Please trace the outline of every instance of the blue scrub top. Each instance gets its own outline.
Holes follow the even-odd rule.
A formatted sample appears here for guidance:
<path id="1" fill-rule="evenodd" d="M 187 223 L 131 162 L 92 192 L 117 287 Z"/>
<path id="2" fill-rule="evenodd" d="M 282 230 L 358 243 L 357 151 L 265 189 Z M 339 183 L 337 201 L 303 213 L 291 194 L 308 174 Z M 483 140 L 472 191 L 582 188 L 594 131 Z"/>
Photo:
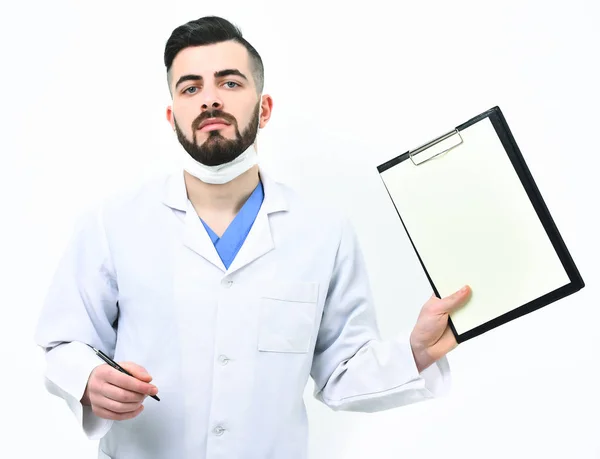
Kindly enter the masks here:
<path id="1" fill-rule="evenodd" d="M 262 204 L 264 197 L 264 190 L 261 181 L 244 204 L 239 212 L 220 238 L 201 218 L 201 220 L 210 237 L 212 242 L 225 266 L 228 269 L 244 242 L 256 218 Z"/>

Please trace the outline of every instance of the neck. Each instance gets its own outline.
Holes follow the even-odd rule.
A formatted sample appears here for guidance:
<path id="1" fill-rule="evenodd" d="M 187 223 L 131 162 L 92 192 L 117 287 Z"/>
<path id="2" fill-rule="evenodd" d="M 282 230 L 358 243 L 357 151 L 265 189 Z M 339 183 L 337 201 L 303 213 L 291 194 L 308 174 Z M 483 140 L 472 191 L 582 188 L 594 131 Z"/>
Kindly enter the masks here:
<path id="1" fill-rule="evenodd" d="M 190 174 L 184 171 L 185 183 L 189 200 L 199 214 L 207 212 L 212 213 L 220 213 L 232 215 L 236 215 L 259 183 L 259 179 L 258 166 L 256 165 L 251 168 L 234 179 L 224 184 L 211 184 L 203 182 Z"/>

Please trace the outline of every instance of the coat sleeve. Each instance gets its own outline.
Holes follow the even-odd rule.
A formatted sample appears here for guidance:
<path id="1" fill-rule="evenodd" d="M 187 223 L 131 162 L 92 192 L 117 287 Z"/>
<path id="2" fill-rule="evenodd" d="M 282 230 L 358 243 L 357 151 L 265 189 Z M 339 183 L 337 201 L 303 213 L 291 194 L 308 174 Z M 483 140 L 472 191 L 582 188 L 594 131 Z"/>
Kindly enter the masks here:
<path id="1" fill-rule="evenodd" d="M 381 340 L 376 318 L 365 263 L 353 227 L 346 221 L 343 228 L 317 339 L 311 373 L 315 384 L 314 397 L 335 410 L 373 412 L 394 408 L 445 395 L 450 387 L 450 369 L 445 356 L 419 374 L 416 365 L 408 337 L 398 337 L 388 340 Z"/>
<path id="2" fill-rule="evenodd" d="M 118 314 L 118 292 L 115 275 L 102 223 L 100 210 L 88 213 L 80 219 L 54 274 L 40 314 L 35 333 L 35 342 L 45 352 L 45 387 L 52 394 L 64 399 L 88 438 L 94 440 L 102 438 L 111 428 L 113 421 L 97 417 L 88 406 L 84 406 L 81 402 L 90 374 L 95 367 L 104 363 L 86 344 L 101 349 L 109 355 L 113 355 L 116 341 L 116 322 Z"/>

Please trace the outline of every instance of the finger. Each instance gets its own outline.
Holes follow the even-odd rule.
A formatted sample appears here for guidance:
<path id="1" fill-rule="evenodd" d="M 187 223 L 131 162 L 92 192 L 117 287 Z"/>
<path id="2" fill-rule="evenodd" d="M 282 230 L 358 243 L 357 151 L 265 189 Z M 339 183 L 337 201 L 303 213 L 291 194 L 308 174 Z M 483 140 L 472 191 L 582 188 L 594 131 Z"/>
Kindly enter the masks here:
<path id="1" fill-rule="evenodd" d="M 103 396 L 110 399 L 114 400 L 118 402 L 127 403 L 138 403 L 143 401 L 147 396 L 147 395 L 125 389 L 121 387 L 116 386 L 106 381 L 101 387 L 98 392 Z"/>
<path id="2" fill-rule="evenodd" d="M 143 410 L 145 406 L 141 405 L 134 411 L 125 413 L 119 413 L 97 406 L 93 406 L 93 412 L 98 416 L 105 419 L 115 420 L 119 421 L 131 419 L 139 415 Z"/>
<path id="3" fill-rule="evenodd" d="M 125 403 L 113 400 L 109 398 L 97 394 L 92 400 L 92 405 L 100 407 L 112 412 L 122 414 L 133 412 L 137 410 L 142 404 L 138 402 L 139 403 Z"/>
<path id="4" fill-rule="evenodd" d="M 145 368 L 132 362 L 119 362 L 119 365 L 129 372 L 137 379 L 141 380 L 148 383 L 152 380 L 152 378 Z"/>
<path id="5" fill-rule="evenodd" d="M 153 385 L 139 380 L 131 376 L 125 374 L 115 369 L 111 368 L 112 371 L 107 375 L 106 382 L 107 382 L 123 389 L 142 394 L 155 395 L 159 390 Z"/>
<path id="6" fill-rule="evenodd" d="M 438 341 L 430 348 L 429 352 L 433 360 L 436 361 L 440 358 L 456 348 L 458 344 L 450 328 L 451 327 L 447 327 L 442 335 Z"/>
<path id="7" fill-rule="evenodd" d="M 445 354 L 453 349 L 458 346 L 456 339 L 449 325 L 445 330 L 442 336 L 438 342 L 442 349 L 443 354 Z"/>

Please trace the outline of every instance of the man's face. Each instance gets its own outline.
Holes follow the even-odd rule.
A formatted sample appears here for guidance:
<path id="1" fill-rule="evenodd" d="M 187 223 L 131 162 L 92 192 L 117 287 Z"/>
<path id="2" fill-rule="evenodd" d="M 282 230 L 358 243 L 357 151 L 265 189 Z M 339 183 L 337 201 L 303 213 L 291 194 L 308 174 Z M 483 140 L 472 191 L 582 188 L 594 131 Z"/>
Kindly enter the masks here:
<path id="1" fill-rule="evenodd" d="M 173 94 L 173 106 L 168 108 L 167 113 L 168 120 L 176 131 L 179 141 L 186 151 L 197 161 L 208 166 L 214 166 L 232 161 L 251 145 L 255 140 L 259 124 L 260 101 L 251 72 L 248 51 L 238 43 L 229 41 L 211 45 L 184 48 L 175 58 L 171 70 L 171 90 Z"/>

